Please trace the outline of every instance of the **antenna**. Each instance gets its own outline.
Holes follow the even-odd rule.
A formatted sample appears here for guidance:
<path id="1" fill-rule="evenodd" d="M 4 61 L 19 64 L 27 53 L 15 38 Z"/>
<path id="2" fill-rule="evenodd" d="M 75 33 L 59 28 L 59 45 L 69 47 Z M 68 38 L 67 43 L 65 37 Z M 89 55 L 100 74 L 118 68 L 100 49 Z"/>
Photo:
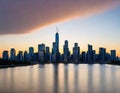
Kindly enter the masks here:
<path id="1" fill-rule="evenodd" d="M 60 32 L 59 31 L 58 27 L 56 27 L 56 33 Z"/>

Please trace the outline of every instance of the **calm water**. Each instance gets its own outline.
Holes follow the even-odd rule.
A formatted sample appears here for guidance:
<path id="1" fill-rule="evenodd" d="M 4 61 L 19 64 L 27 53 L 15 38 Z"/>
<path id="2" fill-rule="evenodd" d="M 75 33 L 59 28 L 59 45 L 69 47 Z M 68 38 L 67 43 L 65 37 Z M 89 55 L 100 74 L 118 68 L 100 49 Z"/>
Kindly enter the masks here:
<path id="1" fill-rule="evenodd" d="M 95 64 L 97 65 L 92 65 L 82 64 L 78 65 L 72 64 L 63 64 L 55 65 L 51 64 L 48 64 L 44 65 L 38 65 L 22 67 L 9 68 L 5 69 L 0 69 L 0 93 L 120 93 L 120 68 L 119 66 L 101 65 Z"/>

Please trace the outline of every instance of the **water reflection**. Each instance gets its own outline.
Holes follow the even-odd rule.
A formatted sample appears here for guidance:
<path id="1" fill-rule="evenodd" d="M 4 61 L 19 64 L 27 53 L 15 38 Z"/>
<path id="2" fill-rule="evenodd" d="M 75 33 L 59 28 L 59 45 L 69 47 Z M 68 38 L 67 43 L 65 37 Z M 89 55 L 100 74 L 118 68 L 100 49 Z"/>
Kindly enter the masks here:
<path id="1" fill-rule="evenodd" d="M 99 64 L 94 65 L 80 64 L 81 65 L 71 64 L 57 64 L 55 65 L 51 64 L 48 64 L 44 65 L 38 65 L 23 67 L 19 67 L 4 69 L 0 69 L 0 93 L 119 93 L 120 91 L 120 87 L 119 89 L 120 83 L 119 84 L 120 75 L 120 67 L 116 66 L 104 65 L 97 65 Z"/>
<path id="2" fill-rule="evenodd" d="M 94 81 L 93 74 L 93 65 L 88 65 L 88 78 L 87 76 L 88 80 L 88 86 L 87 90 L 88 88 L 88 93 L 93 93 L 94 88 L 93 87 L 93 79 Z"/>
<path id="3" fill-rule="evenodd" d="M 68 64 L 65 64 L 64 67 L 64 87 L 65 93 L 69 93 L 68 80 L 69 76 L 68 78 Z"/>
<path id="4" fill-rule="evenodd" d="M 53 79 L 54 85 L 54 93 L 58 93 L 59 87 L 58 89 L 59 85 L 58 87 L 59 83 L 58 76 L 59 74 L 58 69 L 59 69 L 58 65 L 54 65 L 54 81 Z"/>
<path id="5" fill-rule="evenodd" d="M 106 87 L 105 83 L 106 84 L 105 82 L 107 81 L 106 78 L 106 73 L 107 75 L 106 71 L 106 67 L 104 65 L 100 65 L 102 66 L 99 66 L 99 70 L 100 68 L 99 72 L 100 76 L 99 74 L 100 78 L 99 83 L 99 89 L 100 87 L 99 91 L 102 93 L 106 93 L 104 92 L 108 93 L 109 92 L 105 91 Z M 105 69 L 102 69 L 103 68 Z"/>

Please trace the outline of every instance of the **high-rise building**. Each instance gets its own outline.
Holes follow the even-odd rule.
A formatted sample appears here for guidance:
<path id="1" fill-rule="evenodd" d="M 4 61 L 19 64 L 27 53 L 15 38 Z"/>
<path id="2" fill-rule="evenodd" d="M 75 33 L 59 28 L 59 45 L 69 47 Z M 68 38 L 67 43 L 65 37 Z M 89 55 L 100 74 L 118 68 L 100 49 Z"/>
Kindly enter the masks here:
<path id="1" fill-rule="evenodd" d="M 42 63 L 45 62 L 45 51 L 39 51 L 38 54 L 38 62 Z"/>
<path id="2" fill-rule="evenodd" d="M 92 61 L 93 55 L 92 57 L 93 53 L 92 45 L 88 44 L 88 48 L 87 55 L 87 59 L 88 63 L 92 63 L 93 59 Z"/>
<path id="3" fill-rule="evenodd" d="M 68 41 L 66 39 L 63 47 L 63 60 L 64 62 L 68 62 L 70 59 L 70 54 L 68 46 Z"/>
<path id="4" fill-rule="evenodd" d="M 106 61 L 110 62 L 111 60 L 111 55 L 108 53 L 106 53 Z"/>
<path id="5" fill-rule="evenodd" d="M 46 53 L 50 53 L 50 49 L 47 45 L 46 49 Z"/>
<path id="6" fill-rule="evenodd" d="M 56 51 L 59 52 L 59 35 L 58 30 L 57 28 L 57 33 L 55 35 L 55 41 L 56 47 Z"/>
<path id="7" fill-rule="evenodd" d="M 50 62 L 50 51 L 49 47 L 46 47 L 45 60 L 46 62 Z"/>
<path id="8" fill-rule="evenodd" d="M 111 56 L 111 61 L 115 61 L 116 59 L 116 50 L 111 50 L 111 54 L 110 52 Z"/>
<path id="9" fill-rule="evenodd" d="M 56 54 L 56 44 L 57 43 L 53 42 L 52 47 L 52 54 Z"/>
<path id="10" fill-rule="evenodd" d="M 45 62 L 45 44 L 42 44 L 38 45 L 38 62 L 42 63 Z"/>
<path id="11" fill-rule="evenodd" d="M 45 44 L 41 43 L 43 44 L 39 44 L 38 47 L 38 52 L 41 51 L 45 51 Z"/>
<path id="12" fill-rule="evenodd" d="M 55 35 L 55 42 L 53 42 L 52 53 L 52 62 L 59 62 L 60 60 L 59 45 L 59 34 L 57 30 L 57 33 Z"/>
<path id="13" fill-rule="evenodd" d="M 93 63 L 96 62 L 96 51 L 94 49 L 92 52 L 92 59 Z"/>
<path id="14" fill-rule="evenodd" d="M 99 49 L 99 59 L 100 63 L 105 63 L 106 59 L 106 49 L 101 47 Z"/>
<path id="15" fill-rule="evenodd" d="M 80 46 L 79 48 L 78 43 L 75 43 L 73 49 L 73 62 L 75 63 L 79 63 L 80 59 Z"/>
<path id="16" fill-rule="evenodd" d="M 4 60 L 8 60 L 9 59 L 9 55 L 7 50 L 3 51 L 2 57 Z"/>
<path id="17" fill-rule="evenodd" d="M 18 54 L 18 61 L 24 61 L 23 58 L 23 51 L 19 51 Z"/>
<path id="18" fill-rule="evenodd" d="M 56 62 L 56 52 L 57 54 L 56 49 L 56 44 L 57 43 L 53 42 L 52 47 L 52 51 L 51 60 L 52 62 Z"/>
<path id="19" fill-rule="evenodd" d="M 55 35 L 55 39 L 56 49 L 56 62 L 59 62 L 60 61 L 60 57 L 59 48 L 59 35 L 58 31 Z"/>
<path id="20" fill-rule="evenodd" d="M 33 62 L 34 60 L 34 48 L 33 47 L 29 47 L 29 62 Z"/>
<path id="21" fill-rule="evenodd" d="M 34 48 L 33 47 L 29 47 L 29 54 L 33 54 L 34 52 Z"/>
<path id="22" fill-rule="evenodd" d="M 27 51 L 24 51 L 24 60 L 25 62 L 29 61 L 28 58 L 29 60 L 28 55 Z"/>
<path id="23" fill-rule="evenodd" d="M 86 52 L 84 50 L 81 54 L 81 61 L 85 63 L 86 61 Z"/>
<path id="24" fill-rule="evenodd" d="M 38 52 L 37 52 L 35 53 L 34 54 L 34 62 L 38 62 Z"/>
<path id="25" fill-rule="evenodd" d="M 11 48 L 10 53 L 10 60 L 16 60 L 16 52 L 14 48 Z"/>
<path id="26" fill-rule="evenodd" d="M 56 44 L 57 43 L 53 42 L 52 51 L 52 57 L 51 58 L 52 62 L 56 62 L 57 59 L 56 58 L 57 51 L 56 50 Z"/>

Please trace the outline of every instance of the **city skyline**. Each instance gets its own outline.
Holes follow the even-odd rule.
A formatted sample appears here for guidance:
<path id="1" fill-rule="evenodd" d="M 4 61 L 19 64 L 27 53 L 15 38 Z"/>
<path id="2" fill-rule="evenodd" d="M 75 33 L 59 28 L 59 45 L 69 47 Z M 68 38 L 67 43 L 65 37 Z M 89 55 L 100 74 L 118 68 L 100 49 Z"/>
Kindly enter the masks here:
<path id="1" fill-rule="evenodd" d="M 119 81 L 120 73 L 120 0 L 0 0 L 0 76 L 0 93 L 120 93 L 120 85 Z"/>
<path id="2" fill-rule="evenodd" d="M 63 47 L 61 47 L 59 46 L 59 43 L 60 41 L 59 41 L 59 35 L 58 35 L 58 32 L 60 32 L 58 27 L 56 27 L 56 35 L 55 35 L 55 42 L 58 42 L 56 46 L 58 47 L 57 50 L 54 50 L 59 52 L 59 49 L 60 49 L 60 52 L 62 54 L 64 53 L 64 45 L 66 41 L 67 40 L 68 43 L 68 40 L 66 39 L 66 40 L 64 40 L 64 44 L 62 45 Z M 19 53 L 19 51 L 23 51 L 24 52 L 25 51 L 29 52 L 30 50 L 29 49 L 30 47 L 34 48 L 34 53 L 37 53 L 39 51 L 39 48 L 37 49 L 38 51 L 35 50 L 37 48 L 32 46 L 27 46 L 27 50 L 21 50 L 20 48 L 19 50 L 16 51 L 16 54 L 18 54 Z M 99 53 L 99 48 L 105 48 L 107 51 L 105 52 L 110 53 L 111 50 L 116 50 L 115 48 L 112 48 L 113 49 L 107 50 L 108 49 L 102 46 L 99 46 L 97 50 L 95 50 L 97 54 Z M 70 53 L 73 53 L 73 48 L 75 43 L 77 43 L 80 46 L 81 49 L 81 47 L 78 42 L 74 42 L 73 45 L 72 45 L 73 47 L 70 47 L 71 45 L 69 44 L 68 48 L 69 48 L 70 51 Z M 45 46 L 47 46 L 50 47 L 50 52 L 52 53 L 52 47 L 51 47 L 47 45 L 44 42 L 42 42 L 38 44 L 39 45 L 39 44 L 45 44 Z M 8 51 L 9 53 L 8 54 L 10 55 L 10 52 L 9 51 L 10 49 L 16 49 L 13 47 L 10 48 L 9 50 L 4 50 L 2 51 L 3 52 L 3 51 Z M 87 52 L 87 48 L 85 50 L 80 51 L 80 55 L 83 51 Z M 93 45 L 89 43 L 86 46 Z M 53 45 L 52 43 L 54 43 L 54 42 L 51 42 L 51 44 Z M 2 53 L 0 57 L 2 58 Z M 116 55 L 117 57 L 119 57 L 119 55 Z M 94 48 L 94 45 L 92 46 Z M 116 52 L 116 53 L 118 53 Z M 60 47 L 60 48 L 59 47 Z M 70 48 L 69 47 L 70 47 Z"/>
<path id="3" fill-rule="evenodd" d="M 73 53 L 73 49 L 72 48 L 73 48 L 75 43 L 78 43 L 79 46 L 80 46 L 81 49 L 83 49 L 79 43 L 79 42 L 73 42 L 73 45 L 71 45 L 69 44 L 69 49 L 71 53 Z M 23 49 L 23 50 L 20 49 L 16 50 L 16 53 L 19 53 L 19 51 L 26 51 L 29 52 L 29 49 L 28 50 L 29 46 L 26 46 L 27 47 L 27 49 Z M 52 46 L 47 45 L 44 42 L 38 43 L 38 46 L 39 44 L 45 44 L 45 45 L 50 47 L 50 52 L 52 52 Z M 62 54 L 63 53 L 63 45 L 65 44 L 63 43 L 63 45 L 59 46 L 60 48 L 59 48 L 60 53 Z M 81 51 L 84 51 L 87 52 L 87 45 L 92 45 L 91 43 L 87 43 L 87 45 L 86 45 L 86 49 L 84 48 L 85 49 L 80 51 L 80 53 L 82 53 Z M 105 48 L 104 46 L 98 46 L 98 49 L 95 49 L 96 52 L 98 54 L 99 53 L 99 49 L 101 47 Z M 107 51 L 105 52 L 110 53 L 111 50 L 116 50 L 115 48 L 110 49 L 109 50 L 106 48 Z M 34 48 L 34 52 L 39 52 L 37 51 L 38 50 L 37 47 L 31 46 L 30 47 L 33 47 Z M 60 32 L 59 28 L 57 27 L 55 28 L 56 31 L 55 31 L 57 33 Z M 5 50 L 1 51 L 0 57 L 2 57 L 2 53 Z M 14 47 L 11 47 L 10 49 L 5 49 L 6 51 L 8 51 Z M 64 40 L 64 43 L 67 39 Z M 48 42 L 51 43 L 51 45 L 52 45 L 52 42 Z M 57 37 L 55 37 L 55 41 Z M 115 55 L 119 57 L 119 55 Z M 118 52 L 115 53 L 119 54 Z M 58 42 L 61 42 L 61 41 L 58 41 Z M 94 45 L 93 45 L 93 48 L 94 48 Z M 54 39 L 54 38 L 51 38 Z M 17 49 L 15 48 L 15 49 Z M 59 37 L 59 36 L 58 36 Z M 61 38 L 62 38 L 62 37 Z M 70 42 L 70 41 L 69 41 Z M 36 44 L 37 45 L 37 44 Z M 62 47 L 61 46 L 62 46 Z M 10 53 L 9 54 L 10 54 Z"/>
<path id="4" fill-rule="evenodd" d="M 10 7 L 6 6 L 7 0 L 6 2 L 2 1 L 0 1 L 2 12 L 1 14 L 5 15 L 6 13 L 9 15 L 4 16 L 1 18 L 2 20 L 0 24 L 4 24 L 3 28 L 5 25 L 7 29 L 9 28 L 9 30 L 4 29 L 1 28 L 0 43 L 1 41 L 0 52 L 0 57 L 1 55 L 3 50 L 9 50 L 13 47 L 15 48 L 17 52 L 20 50 L 26 51 L 25 50 L 29 51 L 28 50 L 28 46 L 32 46 L 35 48 L 35 52 L 37 52 L 37 44 L 44 42 L 45 45 L 52 47 L 52 43 L 51 43 L 54 39 L 54 35 L 56 31 L 56 27 L 60 28 L 59 29 L 60 37 L 60 51 L 62 54 L 62 49 L 64 42 L 67 39 L 69 42 L 69 47 L 71 52 L 74 45 L 74 42 L 77 42 L 81 48 L 82 51 L 87 51 L 87 45 L 89 44 L 94 45 L 94 49 L 98 52 L 99 51 L 99 47 L 105 47 L 108 49 L 105 51 L 110 52 L 108 51 L 112 50 L 116 49 L 117 53 L 117 57 L 118 55 L 120 58 L 120 42 L 119 38 L 120 30 L 119 26 L 120 22 L 119 15 L 120 17 L 120 9 L 119 2 L 118 0 L 110 1 L 107 0 L 103 1 L 95 0 L 97 1 L 89 4 L 86 0 L 85 3 L 86 7 L 87 5 L 90 7 L 82 9 L 84 10 L 78 11 L 82 7 L 78 7 L 72 6 L 73 7 L 79 12 L 76 13 L 80 12 L 81 15 L 78 15 L 74 12 L 76 10 L 71 11 L 70 13 L 65 15 L 65 17 L 61 17 L 61 19 L 52 20 L 55 22 L 50 22 L 49 24 L 39 28 L 39 27 L 34 29 L 26 30 L 26 33 L 22 33 L 22 31 L 19 35 L 19 28 L 23 29 L 21 24 L 15 24 L 16 20 L 20 23 L 21 21 L 15 18 L 19 18 L 16 14 L 15 10 L 14 11 L 13 7 L 16 7 L 15 9 L 18 10 L 22 10 L 20 7 L 18 7 L 25 2 L 19 3 L 17 3 L 17 1 L 13 3 L 14 5 L 10 5 L 13 4 L 9 2 L 9 6 Z M 25 17 L 27 19 L 28 14 L 25 15 L 27 16 L 21 14 L 21 15 L 20 19 L 24 21 Z M 9 32 L 11 29 L 8 27 L 11 26 L 11 28 L 15 27 L 14 31 L 12 31 L 16 33 Z M 63 8 L 66 12 L 66 7 L 70 7 L 70 5 L 73 1 Z M 56 12 L 56 14 L 61 14 L 62 12 L 60 12 L 53 8 Z M 96 2 L 100 7 L 94 6 L 92 9 L 93 4 L 95 4 Z M 41 19 L 41 17 L 39 13 L 38 14 L 37 19 Z M 94 7 L 96 10 L 96 12 L 91 11 Z M 9 18 L 6 22 L 4 17 L 5 17 Z M 33 25 L 36 25 L 34 21 L 31 21 Z M 101 8 L 101 4 L 105 3 L 103 4 L 106 4 Z M 82 0 L 79 0 L 78 2 L 78 6 L 79 4 Z M 86 11 L 86 16 L 85 14 L 81 11 Z M 29 5 L 28 1 L 27 0 L 25 4 L 27 4 L 28 2 L 28 7 Z M 63 4 L 63 1 L 60 2 L 58 3 Z M 8 7 L 10 10 L 9 12 L 7 11 Z M 43 14 L 44 16 L 44 11 L 42 10 L 41 10 Z M 75 13 L 76 17 L 73 17 L 74 13 Z M 56 18 L 54 14 L 52 18 Z M 70 19 L 69 20 L 69 16 L 73 16 Z M 58 7 L 61 11 L 62 8 Z M 39 25 L 42 22 L 39 20 L 37 21 L 40 21 Z M 49 17 L 46 13 L 46 17 Z M 28 24 L 28 21 L 24 22 Z M 22 5 L 27 8 L 27 5 L 26 6 Z M 36 12 L 37 13 L 38 9 L 37 8 Z M 73 4 L 76 5 L 76 2 Z M 16 6 L 16 5 L 20 5 L 17 7 Z M 38 1 L 34 2 L 37 3 L 37 2 Z M 11 24 L 6 24 L 9 23 Z M 33 17 L 35 16 L 36 14 Z"/>
<path id="5" fill-rule="evenodd" d="M 2 54 L 2 59 L 4 60 L 8 60 L 22 62 L 42 63 L 71 63 L 71 62 L 74 63 L 86 63 L 91 64 L 96 63 L 100 63 L 104 64 L 109 62 L 110 61 L 116 61 L 120 59 L 116 56 L 116 50 L 110 50 L 110 53 L 106 52 L 106 48 L 102 47 L 99 47 L 99 53 L 96 53 L 96 50 L 94 50 L 93 45 L 88 44 L 88 46 L 87 51 L 81 51 L 81 49 L 77 42 L 74 43 L 73 51 L 71 53 L 69 50 L 69 41 L 67 40 L 64 41 L 63 49 L 63 53 L 60 53 L 59 48 L 59 44 L 60 40 L 59 42 L 60 37 L 59 36 L 58 29 L 56 29 L 55 38 L 55 39 L 52 43 L 53 47 L 52 45 L 52 52 L 50 52 L 50 47 L 45 45 L 44 43 L 38 44 L 38 51 L 36 52 L 34 52 L 34 47 L 31 46 L 30 45 L 28 53 L 25 49 L 25 51 L 19 50 L 17 54 L 16 51 L 13 47 L 12 49 L 11 47 L 10 54 L 8 50 L 4 50 Z"/>

